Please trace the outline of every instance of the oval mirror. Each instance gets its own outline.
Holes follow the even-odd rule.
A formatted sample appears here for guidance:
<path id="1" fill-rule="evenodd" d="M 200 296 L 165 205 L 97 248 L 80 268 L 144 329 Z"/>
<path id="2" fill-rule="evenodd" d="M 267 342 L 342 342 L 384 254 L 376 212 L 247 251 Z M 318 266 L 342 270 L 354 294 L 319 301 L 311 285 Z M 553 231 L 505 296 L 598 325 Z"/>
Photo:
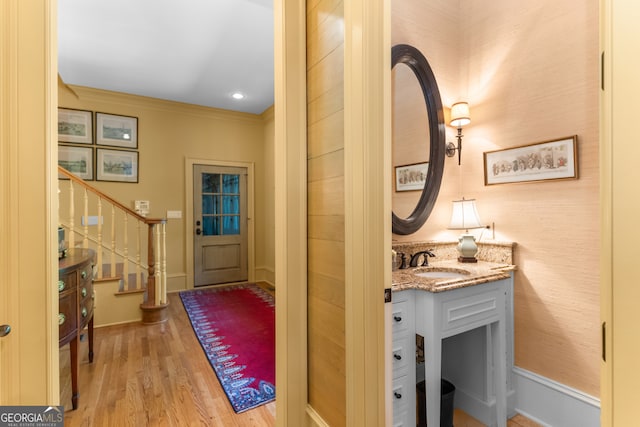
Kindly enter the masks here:
<path id="1" fill-rule="evenodd" d="M 403 64 L 409 67 L 415 76 L 422 93 L 424 103 L 420 106 L 426 108 L 426 122 L 427 130 L 425 137 L 428 147 L 424 147 L 428 153 L 428 164 L 425 181 L 416 206 L 406 218 L 402 218 L 394 211 L 392 215 L 392 231 L 396 234 L 407 235 L 416 232 L 425 222 L 434 207 L 439 191 L 443 174 L 445 154 L 445 129 L 443 108 L 435 77 L 426 59 L 419 50 L 412 46 L 403 44 L 392 47 L 392 69 L 399 64 Z M 393 145 L 402 143 L 394 138 Z"/>

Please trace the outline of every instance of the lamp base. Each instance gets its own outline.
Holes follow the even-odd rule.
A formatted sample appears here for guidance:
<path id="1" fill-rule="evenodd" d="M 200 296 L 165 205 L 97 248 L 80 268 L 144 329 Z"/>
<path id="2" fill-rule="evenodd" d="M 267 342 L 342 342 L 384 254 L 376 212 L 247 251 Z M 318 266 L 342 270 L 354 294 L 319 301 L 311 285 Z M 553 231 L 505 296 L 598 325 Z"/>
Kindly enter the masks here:
<path id="1" fill-rule="evenodd" d="M 458 262 L 467 263 L 474 263 L 478 261 L 475 257 L 478 251 L 478 248 L 476 244 L 474 236 L 470 234 L 464 234 L 459 237 L 459 243 L 457 247 L 459 254 Z"/>

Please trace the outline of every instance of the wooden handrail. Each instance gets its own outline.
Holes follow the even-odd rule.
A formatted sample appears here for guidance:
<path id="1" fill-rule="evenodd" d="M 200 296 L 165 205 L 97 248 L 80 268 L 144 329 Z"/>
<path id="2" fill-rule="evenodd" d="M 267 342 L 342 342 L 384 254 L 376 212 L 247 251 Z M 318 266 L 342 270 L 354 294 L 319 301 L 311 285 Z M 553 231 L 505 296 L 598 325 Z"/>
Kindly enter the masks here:
<path id="1" fill-rule="evenodd" d="M 84 217 L 88 217 L 88 191 L 98 197 L 98 217 L 102 217 L 102 204 L 103 200 L 111 205 L 111 246 L 110 250 L 111 274 L 115 273 L 115 255 L 117 254 L 124 259 L 123 272 L 125 279 L 125 286 L 128 275 L 129 258 L 128 245 L 128 218 L 131 217 L 137 220 L 136 243 L 137 249 L 136 260 L 136 278 L 142 278 L 140 271 L 140 224 L 146 224 L 148 228 L 147 255 L 147 272 L 145 301 L 140 305 L 143 313 L 142 319 L 144 323 L 154 323 L 166 320 L 166 308 L 168 304 L 166 297 L 166 253 L 165 226 L 167 221 L 163 218 L 147 218 L 141 215 L 77 177 L 58 165 L 58 171 L 61 176 L 70 180 L 70 233 L 74 234 L 74 202 L 73 189 L 76 184 L 84 189 Z M 116 228 L 115 224 L 116 208 L 124 213 L 124 246 L 123 253 L 119 254 L 116 245 Z M 88 223 L 84 223 L 83 246 L 88 247 L 88 241 L 93 239 L 89 237 Z M 99 222 L 98 233 L 98 245 L 104 247 L 101 243 L 101 222 Z M 102 252 L 102 247 L 98 251 L 99 263 Z M 156 249 L 158 253 L 156 258 Z"/>
<path id="2" fill-rule="evenodd" d="M 147 218 L 141 215 L 97 189 L 90 185 L 80 178 L 58 165 L 58 172 L 81 186 L 91 192 L 108 201 L 112 204 L 124 211 L 138 220 L 148 225 L 151 224 L 157 224 L 166 223 L 166 219 L 162 218 Z"/>

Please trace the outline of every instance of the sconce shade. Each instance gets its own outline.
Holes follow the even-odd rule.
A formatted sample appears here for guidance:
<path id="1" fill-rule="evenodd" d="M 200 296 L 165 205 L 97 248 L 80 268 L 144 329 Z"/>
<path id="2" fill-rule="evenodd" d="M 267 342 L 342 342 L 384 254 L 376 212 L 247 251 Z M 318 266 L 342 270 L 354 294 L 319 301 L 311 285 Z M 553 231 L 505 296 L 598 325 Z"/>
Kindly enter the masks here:
<path id="1" fill-rule="evenodd" d="M 470 123 L 470 115 L 469 106 L 467 102 L 459 102 L 451 105 L 451 116 L 450 125 L 456 127 L 462 127 Z"/>
<path id="2" fill-rule="evenodd" d="M 482 228 L 483 226 L 480 221 L 475 202 L 475 199 L 466 200 L 462 199 L 463 200 L 453 201 L 453 210 L 450 224 L 448 228 L 456 230 L 466 230 L 476 228 Z"/>

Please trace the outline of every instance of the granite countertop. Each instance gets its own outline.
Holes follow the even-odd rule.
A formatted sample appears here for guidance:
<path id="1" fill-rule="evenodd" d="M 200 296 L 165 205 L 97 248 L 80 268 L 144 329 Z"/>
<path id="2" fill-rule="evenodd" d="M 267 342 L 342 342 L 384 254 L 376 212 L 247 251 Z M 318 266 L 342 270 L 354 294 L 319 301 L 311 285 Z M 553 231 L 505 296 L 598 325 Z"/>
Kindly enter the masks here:
<path id="1" fill-rule="evenodd" d="M 510 272 L 514 270 L 515 266 L 510 264 L 498 263 L 479 260 L 477 263 L 462 263 L 455 260 L 443 260 L 439 261 L 430 262 L 428 267 L 412 267 L 396 270 L 392 272 L 392 291 L 399 291 L 411 289 L 423 290 L 436 293 L 485 283 L 508 278 L 510 277 Z M 463 273 L 468 272 L 469 274 L 459 278 L 431 278 L 421 277 L 414 274 L 423 271 L 429 271 L 431 270 Z"/>

